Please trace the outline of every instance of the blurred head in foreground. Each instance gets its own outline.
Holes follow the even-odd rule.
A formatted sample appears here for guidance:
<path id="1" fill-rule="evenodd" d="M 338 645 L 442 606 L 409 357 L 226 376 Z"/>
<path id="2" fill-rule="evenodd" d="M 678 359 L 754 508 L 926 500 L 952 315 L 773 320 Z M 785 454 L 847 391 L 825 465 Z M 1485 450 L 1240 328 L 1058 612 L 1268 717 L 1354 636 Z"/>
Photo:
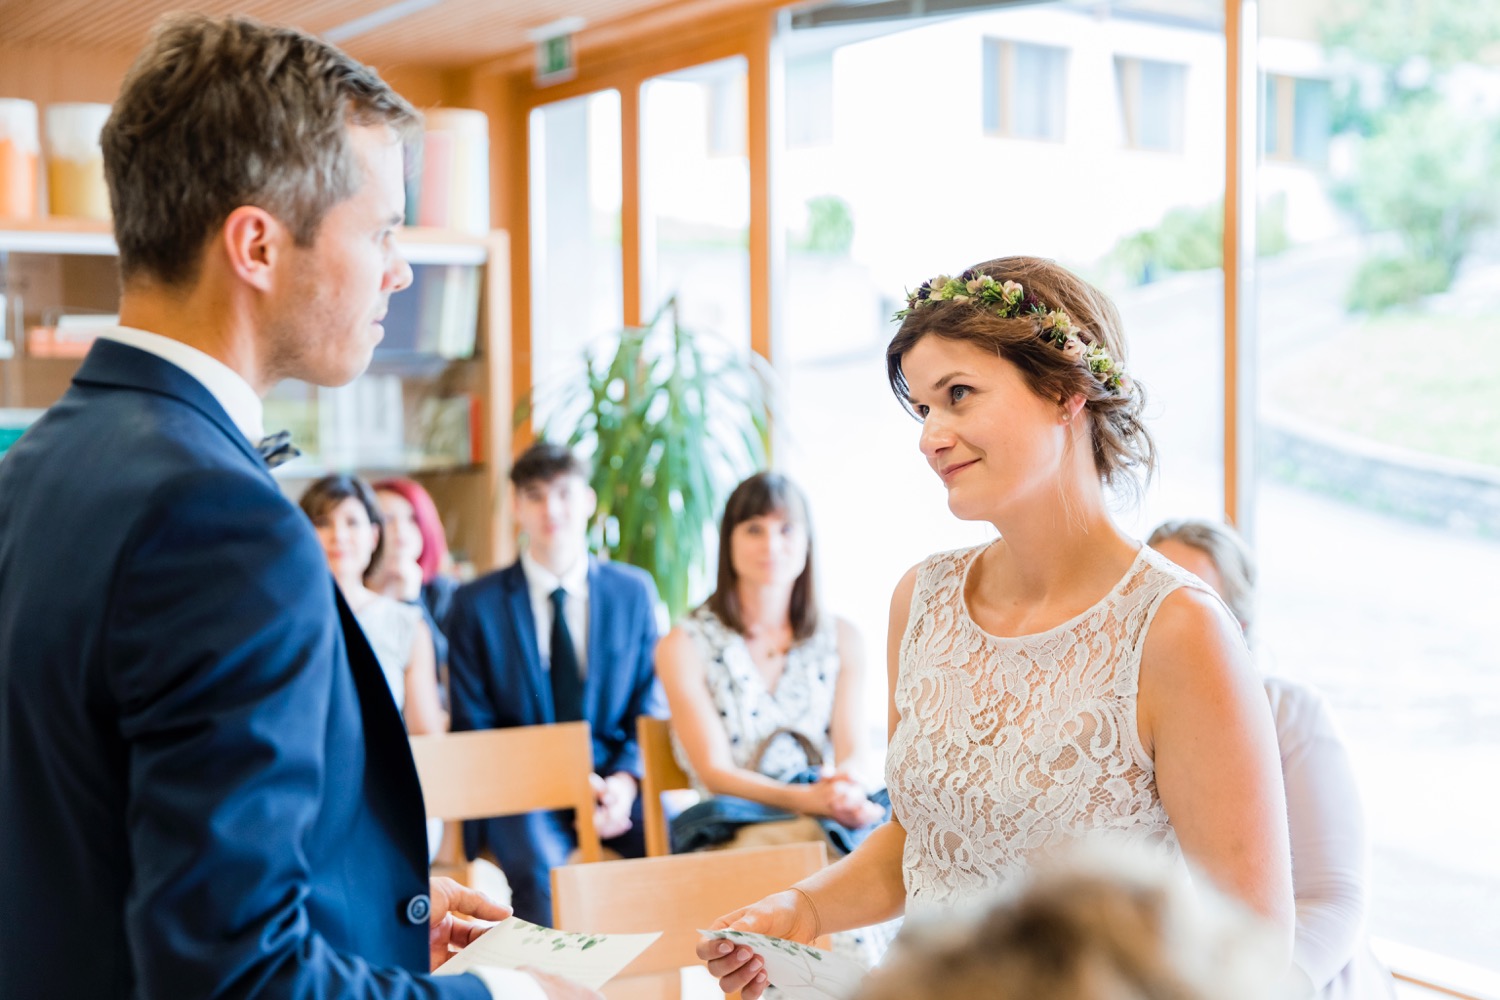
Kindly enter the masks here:
<path id="1" fill-rule="evenodd" d="M 1191 882 L 1183 870 L 1133 852 L 1087 850 L 1043 868 L 1017 893 L 963 914 L 907 923 L 885 963 L 870 976 L 856 1000 L 944 1000 L 961 997 L 1013 1000 L 1270 1000 L 1284 996 L 1274 939 L 1248 912 L 1199 881 Z"/>

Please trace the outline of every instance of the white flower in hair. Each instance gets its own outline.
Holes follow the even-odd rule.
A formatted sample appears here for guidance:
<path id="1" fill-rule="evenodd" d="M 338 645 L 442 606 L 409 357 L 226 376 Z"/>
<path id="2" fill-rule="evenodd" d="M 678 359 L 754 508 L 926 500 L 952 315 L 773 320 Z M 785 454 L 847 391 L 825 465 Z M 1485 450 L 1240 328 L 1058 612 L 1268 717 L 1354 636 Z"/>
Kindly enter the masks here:
<path id="1" fill-rule="evenodd" d="M 976 278 L 969 281 L 966 284 L 967 291 L 971 294 L 977 294 L 985 285 L 984 280 Z"/>
<path id="2" fill-rule="evenodd" d="M 1070 358 L 1076 360 L 1080 359 L 1084 356 L 1085 350 L 1085 345 L 1083 341 L 1077 337 L 1069 335 L 1062 347 L 1063 353 Z"/>
<path id="3" fill-rule="evenodd" d="M 961 294 L 955 294 L 951 296 L 951 301 L 958 303 L 966 303 L 972 300 L 969 295 Z"/>

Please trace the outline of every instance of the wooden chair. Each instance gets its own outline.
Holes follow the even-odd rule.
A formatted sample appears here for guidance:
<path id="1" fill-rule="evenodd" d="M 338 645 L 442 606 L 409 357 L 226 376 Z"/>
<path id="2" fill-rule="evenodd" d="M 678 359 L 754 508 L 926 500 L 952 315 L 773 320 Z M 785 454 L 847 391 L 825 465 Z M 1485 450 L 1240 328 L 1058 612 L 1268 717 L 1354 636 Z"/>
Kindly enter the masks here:
<path id="1" fill-rule="evenodd" d="M 678 763 L 672 747 L 669 720 L 640 715 L 637 720 L 637 736 L 642 755 L 643 775 L 641 785 L 642 806 L 646 851 L 648 858 L 671 855 L 669 827 L 662 804 L 662 796 L 664 792 L 692 787 L 689 777 Z"/>
<path id="2" fill-rule="evenodd" d="M 698 853 L 552 869 L 554 923 L 559 929 L 606 933 L 636 933 L 663 931 L 662 936 L 603 989 L 609 1000 L 680 1000 L 680 973 L 683 968 L 700 964 L 694 950 L 701 936 L 697 933 L 717 917 L 789 886 L 823 868 L 827 861 L 823 843 L 806 842 L 773 847 Z"/>
<path id="3" fill-rule="evenodd" d="M 594 822 L 595 798 L 590 779 L 593 769 L 593 750 L 588 722 L 566 723 L 409 737 L 422 788 L 427 816 L 451 822 L 562 808 L 574 810 L 581 862 L 602 861 L 602 846 Z M 451 848 L 455 835 L 448 832 L 444 842 Z"/>

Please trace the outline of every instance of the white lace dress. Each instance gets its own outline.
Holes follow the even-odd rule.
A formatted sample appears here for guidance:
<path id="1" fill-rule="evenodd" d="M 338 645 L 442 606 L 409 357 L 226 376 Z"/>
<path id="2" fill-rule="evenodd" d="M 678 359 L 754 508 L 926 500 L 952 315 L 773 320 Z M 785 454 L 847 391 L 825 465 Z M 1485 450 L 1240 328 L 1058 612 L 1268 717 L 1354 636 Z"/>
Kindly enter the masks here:
<path id="1" fill-rule="evenodd" d="M 1211 593 L 1201 582 L 1144 545 L 1111 593 L 1089 610 L 1046 632 L 1008 639 L 983 632 L 970 616 L 964 598 L 965 580 L 983 546 L 930 556 L 918 569 L 909 620 L 902 638 L 895 701 L 901 718 L 889 748 L 886 775 L 894 813 L 905 829 L 904 874 L 909 914 L 948 906 L 1013 881 L 1038 853 L 1064 842 L 1112 832 L 1180 857 L 1177 839 L 1157 794 L 1153 764 L 1139 741 L 1136 713 L 1141 647 L 1156 611 L 1167 594 L 1185 585 Z"/>

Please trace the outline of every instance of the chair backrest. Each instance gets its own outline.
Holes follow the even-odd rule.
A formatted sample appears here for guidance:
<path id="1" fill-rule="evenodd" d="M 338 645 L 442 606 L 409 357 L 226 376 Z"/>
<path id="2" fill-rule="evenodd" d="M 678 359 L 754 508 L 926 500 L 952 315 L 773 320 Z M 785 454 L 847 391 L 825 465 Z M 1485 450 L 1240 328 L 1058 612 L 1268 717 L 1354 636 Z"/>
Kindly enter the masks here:
<path id="1" fill-rule="evenodd" d="M 628 996 L 675 997 L 679 970 L 700 963 L 694 950 L 700 938 L 698 931 L 720 916 L 790 886 L 823 868 L 827 859 L 823 842 L 805 842 L 765 848 L 716 851 L 588 865 L 563 866 L 552 869 L 554 925 L 559 929 L 605 933 L 663 932 L 659 939 L 606 986 L 605 994 L 615 1000 Z"/>
<path id="2" fill-rule="evenodd" d="M 590 862 L 602 860 L 602 847 L 594 822 L 595 799 L 590 777 L 593 772 L 593 749 L 587 721 L 409 737 L 422 788 L 427 816 L 447 820 L 466 820 L 554 809 L 573 809 L 581 859 Z"/>
<path id="3" fill-rule="evenodd" d="M 666 856 L 671 853 L 669 827 L 662 804 L 662 794 L 668 791 L 692 787 L 689 777 L 679 764 L 673 751 L 670 735 L 670 721 L 642 715 L 637 718 L 637 737 L 642 756 L 643 776 L 641 786 L 642 805 L 646 851 L 648 857 Z"/>

